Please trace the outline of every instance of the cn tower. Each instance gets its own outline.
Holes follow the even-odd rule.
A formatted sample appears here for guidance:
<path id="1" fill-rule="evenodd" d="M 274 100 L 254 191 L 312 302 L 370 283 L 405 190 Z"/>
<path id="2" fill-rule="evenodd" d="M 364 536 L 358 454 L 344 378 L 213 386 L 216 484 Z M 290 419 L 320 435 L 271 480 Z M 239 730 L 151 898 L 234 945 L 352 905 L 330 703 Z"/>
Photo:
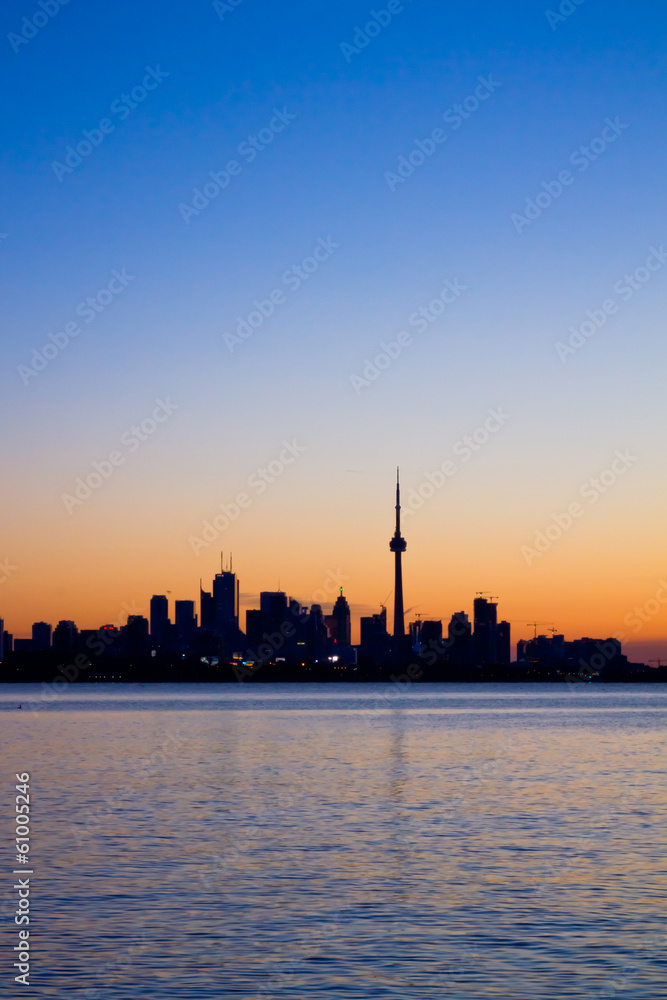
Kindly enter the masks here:
<path id="1" fill-rule="evenodd" d="M 402 554 L 407 550 L 407 544 L 401 535 L 400 516 L 400 470 L 397 469 L 396 504 L 396 526 L 395 533 L 390 543 L 390 550 L 395 554 L 394 623 L 393 638 L 404 637 L 405 633 L 403 596 L 402 563 Z"/>

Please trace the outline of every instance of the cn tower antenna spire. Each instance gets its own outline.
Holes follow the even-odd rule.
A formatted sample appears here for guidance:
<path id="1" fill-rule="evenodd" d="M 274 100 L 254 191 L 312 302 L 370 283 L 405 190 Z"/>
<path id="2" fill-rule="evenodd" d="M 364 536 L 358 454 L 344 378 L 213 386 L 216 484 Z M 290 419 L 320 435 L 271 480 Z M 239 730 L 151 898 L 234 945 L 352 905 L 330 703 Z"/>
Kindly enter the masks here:
<path id="1" fill-rule="evenodd" d="M 405 635 L 402 569 L 402 554 L 407 550 L 407 544 L 401 534 L 400 513 L 401 509 L 400 500 L 400 470 L 397 466 L 396 503 L 396 528 L 394 536 L 390 543 L 390 549 L 395 555 L 394 619 L 394 628 L 393 632 L 394 638 L 399 638 Z"/>

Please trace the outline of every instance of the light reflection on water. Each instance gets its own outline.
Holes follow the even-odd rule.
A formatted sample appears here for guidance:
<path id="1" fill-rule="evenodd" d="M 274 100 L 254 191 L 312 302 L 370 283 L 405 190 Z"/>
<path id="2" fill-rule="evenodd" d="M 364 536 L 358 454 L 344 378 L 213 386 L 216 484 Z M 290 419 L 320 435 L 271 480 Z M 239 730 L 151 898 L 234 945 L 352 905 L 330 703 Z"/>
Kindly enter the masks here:
<path id="1" fill-rule="evenodd" d="M 40 996 L 104 998 L 322 997 L 363 998 L 616 998 L 655 1000 L 665 995 L 665 875 L 667 691 L 658 686 L 587 686 L 573 692 L 563 686 L 418 686 L 400 694 L 394 686 L 73 686 L 38 715 L 24 709 L 39 696 L 40 686 L 0 687 L 0 723 L 6 788 L 16 770 L 32 772 L 35 880 L 33 981 Z"/>

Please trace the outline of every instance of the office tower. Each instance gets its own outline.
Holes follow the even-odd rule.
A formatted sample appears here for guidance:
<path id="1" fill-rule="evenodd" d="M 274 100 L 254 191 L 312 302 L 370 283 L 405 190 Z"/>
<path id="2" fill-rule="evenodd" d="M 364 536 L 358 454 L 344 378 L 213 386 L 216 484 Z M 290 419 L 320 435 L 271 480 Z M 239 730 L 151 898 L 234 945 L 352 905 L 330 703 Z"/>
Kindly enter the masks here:
<path id="1" fill-rule="evenodd" d="M 292 624 L 292 617 L 289 611 L 287 597 L 284 592 L 261 592 L 260 597 L 260 609 L 262 616 L 262 627 L 264 632 L 279 632 L 282 626 L 288 623 Z"/>
<path id="2" fill-rule="evenodd" d="M 472 630 L 468 616 L 464 611 L 453 614 L 448 626 L 448 637 L 447 642 L 448 658 L 454 665 L 469 665 L 472 660 Z"/>
<path id="3" fill-rule="evenodd" d="M 195 641 L 197 625 L 197 617 L 195 613 L 195 602 L 189 600 L 175 601 L 175 620 L 177 643 L 179 650 L 183 652 L 190 650 L 193 646 Z"/>
<path id="4" fill-rule="evenodd" d="M 233 572 L 223 572 L 215 576 L 213 583 L 213 598 L 215 613 L 215 628 L 221 636 L 227 636 L 234 633 L 238 628 L 238 587 L 236 576 Z"/>
<path id="5" fill-rule="evenodd" d="M 38 622 L 33 624 L 32 629 L 32 639 L 33 649 L 39 651 L 48 651 L 51 647 L 51 642 L 52 630 L 51 625 L 43 622 Z"/>
<path id="6" fill-rule="evenodd" d="M 396 524 L 395 533 L 390 543 L 390 549 L 395 555 L 394 617 L 394 627 L 393 634 L 394 638 L 402 638 L 405 634 L 403 594 L 402 563 L 402 554 L 407 550 L 407 543 L 401 536 L 400 513 L 401 509 L 400 502 L 400 486 L 399 473 L 397 469 L 396 504 Z"/>
<path id="7" fill-rule="evenodd" d="M 360 639 L 360 655 L 371 660 L 377 664 L 386 662 L 390 654 L 390 639 L 387 629 L 387 617 L 386 608 L 383 607 L 381 613 L 368 617 L 362 617 L 360 621 L 361 634 Z"/>
<path id="8" fill-rule="evenodd" d="M 509 667 L 511 660 L 511 627 L 509 622 L 505 621 L 501 621 L 497 626 L 496 643 L 496 662 Z"/>
<path id="9" fill-rule="evenodd" d="M 432 648 L 441 644 L 443 635 L 442 621 L 426 620 L 421 622 L 421 634 L 420 639 L 422 648 Z"/>
<path id="10" fill-rule="evenodd" d="M 4 643 L 5 637 L 4 624 L 4 620 L 0 618 L 0 662 L 2 662 L 4 655 Z"/>
<path id="11" fill-rule="evenodd" d="M 306 616 L 306 609 L 303 609 L 297 626 L 296 651 L 297 659 L 300 655 L 302 663 L 304 660 L 304 651 L 306 660 L 318 663 L 326 660 L 328 653 L 329 638 L 322 609 L 319 604 L 313 604 Z"/>
<path id="12" fill-rule="evenodd" d="M 200 580 L 200 624 L 202 629 L 213 631 L 215 628 L 215 601 L 212 593 L 203 591 Z"/>
<path id="13" fill-rule="evenodd" d="M 482 597 L 477 597 L 474 602 L 474 622 L 473 645 L 474 659 L 477 666 L 497 662 L 497 604 Z"/>
<path id="14" fill-rule="evenodd" d="M 13 634 L 3 630 L 2 637 L 2 655 L 5 656 L 13 651 Z"/>
<path id="15" fill-rule="evenodd" d="M 325 623 L 328 629 L 330 637 L 338 645 L 349 645 L 351 642 L 351 615 L 349 605 L 343 594 L 343 589 L 341 586 L 339 596 L 334 605 L 331 615 L 325 617 Z"/>
<path id="16" fill-rule="evenodd" d="M 122 655 L 130 657 L 144 657 L 149 655 L 150 651 L 149 622 L 145 617 L 137 615 L 130 615 L 126 624 L 121 630 L 121 649 Z"/>
<path id="17" fill-rule="evenodd" d="M 246 613 L 246 632 L 247 644 L 250 650 L 256 650 L 262 642 L 263 632 L 263 622 L 264 618 L 261 610 L 248 610 Z"/>
<path id="18" fill-rule="evenodd" d="M 58 623 L 53 633 L 53 641 L 52 643 L 54 652 L 64 655 L 70 655 L 76 652 L 78 637 L 78 629 L 73 621 L 63 620 Z"/>
<path id="19" fill-rule="evenodd" d="M 170 624 L 168 606 L 168 597 L 161 595 L 155 595 L 151 598 L 150 605 L 150 634 L 153 645 L 159 647 L 165 645 L 166 635 L 166 627 Z"/>

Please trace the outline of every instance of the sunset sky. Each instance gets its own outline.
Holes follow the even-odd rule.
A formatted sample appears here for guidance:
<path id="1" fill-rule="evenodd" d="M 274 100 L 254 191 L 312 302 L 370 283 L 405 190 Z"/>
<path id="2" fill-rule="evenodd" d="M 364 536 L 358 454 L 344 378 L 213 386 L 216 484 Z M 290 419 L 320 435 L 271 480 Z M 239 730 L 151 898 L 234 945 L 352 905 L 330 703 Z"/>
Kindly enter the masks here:
<path id="1" fill-rule="evenodd" d="M 0 516 L 0 616 L 14 635 L 28 636 L 32 621 L 72 618 L 84 629 L 144 612 L 153 593 L 193 599 L 232 551 L 246 608 L 256 606 L 260 590 L 283 589 L 306 604 L 335 593 L 340 576 L 356 617 L 391 604 L 394 470 L 400 465 L 406 511 L 405 600 L 410 613 L 447 620 L 483 590 L 499 598 L 499 614 L 512 622 L 513 641 L 533 635 L 529 621 L 551 623 L 568 638 L 625 634 L 633 658 L 667 657 L 667 602 L 665 503 L 667 494 L 665 289 L 667 285 L 665 10 L 661 3 L 564 3 L 558 19 L 538 3 L 441 5 L 423 0 L 327 3 L 209 2 L 66 4 L 39 29 L 21 27 L 40 5 L 11 0 L 3 8 L 2 86 L 15 100 L 2 108 L 4 194 L 0 219 L 0 277 L 4 292 L 1 394 L 4 451 Z"/>

